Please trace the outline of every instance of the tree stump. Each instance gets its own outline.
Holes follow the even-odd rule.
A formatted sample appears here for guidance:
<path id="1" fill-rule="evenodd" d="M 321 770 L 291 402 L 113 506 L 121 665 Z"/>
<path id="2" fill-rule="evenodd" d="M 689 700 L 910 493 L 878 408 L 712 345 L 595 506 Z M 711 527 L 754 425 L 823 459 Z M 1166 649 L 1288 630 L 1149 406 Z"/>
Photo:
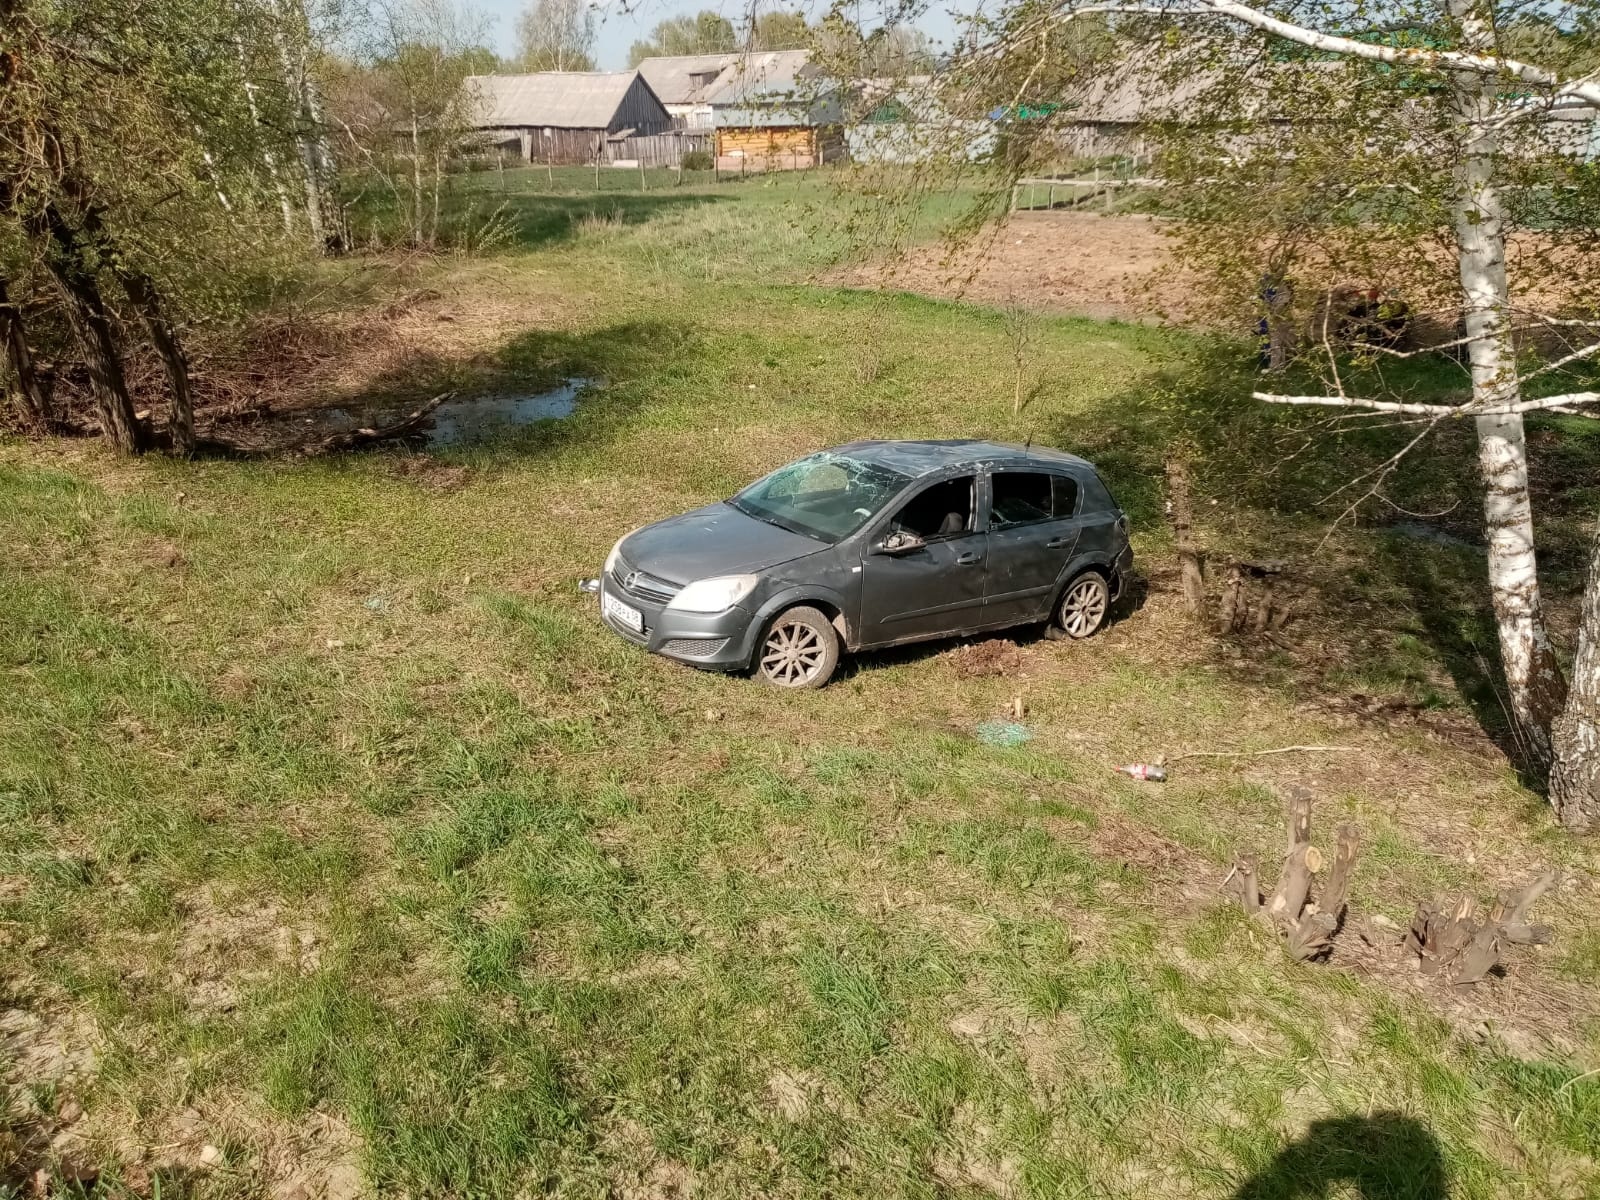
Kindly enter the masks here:
<path id="1" fill-rule="evenodd" d="M 1420 958 L 1420 970 L 1426 975 L 1441 975 L 1454 986 L 1463 987 L 1479 983 L 1499 965 L 1501 947 L 1507 944 L 1545 944 L 1551 939 L 1548 927 L 1528 924 L 1526 910 L 1557 882 L 1555 872 L 1546 872 L 1517 891 L 1503 891 L 1486 917 L 1481 916 L 1477 903 L 1468 895 L 1418 905 L 1404 943 L 1407 950 Z"/>
<path id="2" fill-rule="evenodd" d="M 1252 856 L 1240 856 L 1231 875 L 1245 911 L 1264 920 L 1278 932 L 1291 956 L 1300 962 L 1326 958 L 1343 927 L 1350 879 L 1359 849 L 1359 834 L 1350 824 L 1339 827 L 1335 857 L 1326 882 L 1314 902 L 1312 895 L 1313 880 L 1321 871 L 1327 856 L 1312 843 L 1311 794 L 1301 787 L 1292 792 L 1287 812 L 1287 852 L 1273 896 L 1263 906 L 1256 879 L 1256 859 Z"/>

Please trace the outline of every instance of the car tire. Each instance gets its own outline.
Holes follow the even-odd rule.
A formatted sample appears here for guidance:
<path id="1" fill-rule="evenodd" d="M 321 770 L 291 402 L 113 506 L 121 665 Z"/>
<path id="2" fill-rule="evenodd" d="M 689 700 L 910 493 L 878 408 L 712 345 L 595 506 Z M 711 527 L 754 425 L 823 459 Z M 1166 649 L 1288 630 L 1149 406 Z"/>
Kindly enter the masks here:
<path id="1" fill-rule="evenodd" d="M 792 690 L 816 689 L 824 686 L 833 675 L 840 657 L 840 641 L 836 629 L 824 613 L 810 606 L 797 606 L 781 613 L 770 622 L 763 634 L 755 656 L 755 672 L 762 681 L 772 686 Z"/>
<path id="2" fill-rule="evenodd" d="M 1079 640 L 1092 636 L 1104 625 L 1111 604 L 1108 584 L 1104 576 L 1096 571 L 1086 571 L 1073 579 L 1064 590 L 1054 614 L 1053 624 L 1069 638 Z"/>

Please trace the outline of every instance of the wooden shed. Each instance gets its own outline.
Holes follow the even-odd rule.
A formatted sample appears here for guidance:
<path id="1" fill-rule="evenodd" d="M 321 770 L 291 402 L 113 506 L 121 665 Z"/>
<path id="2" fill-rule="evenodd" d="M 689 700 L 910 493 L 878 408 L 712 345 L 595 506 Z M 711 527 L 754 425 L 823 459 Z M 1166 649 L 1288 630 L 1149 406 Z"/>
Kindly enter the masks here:
<path id="1" fill-rule="evenodd" d="M 630 137 L 660 134 L 672 128 L 672 119 L 644 77 L 636 71 L 619 72 L 542 72 L 529 74 L 473 76 L 466 81 L 474 96 L 474 128 L 483 131 L 492 143 L 514 150 L 526 161 L 559 164 L 586 164 L 609 159 L 608 147 Z"/>

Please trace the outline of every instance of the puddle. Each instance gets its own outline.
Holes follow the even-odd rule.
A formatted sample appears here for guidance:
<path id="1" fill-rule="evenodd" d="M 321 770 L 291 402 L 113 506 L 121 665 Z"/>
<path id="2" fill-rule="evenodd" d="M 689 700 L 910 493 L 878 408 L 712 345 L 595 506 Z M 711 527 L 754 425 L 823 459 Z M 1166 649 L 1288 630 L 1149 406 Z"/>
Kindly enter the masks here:
<path id="1" fill-rule="evenodd" d="M 1479 543 L 1462 538 L 1435 525 L 1420 521 L 1401 521 L 1384 526 L 1384 530 L 1406 537 L 1456 549 L 1467 549 L 1480 553 L 1484 553 L 1484 547 Z"/>
<path id="2" fill-rule="evenodd" d="M 599 381 L 590 378 L 577 377 L 568 379 L 559 386 L 544 392 L 492 394 L 453 400 L 440 406 L 433 414 L 431 427 L 422 436 L 427 445 L 433 447 L 453 446 L 476 441 L 519 427 L 546 420 L 567 418 L 574 412 L 580 394 Z M 340 410 L 330 410 L 330 418 L 335 412 L 347 416 Z"/>

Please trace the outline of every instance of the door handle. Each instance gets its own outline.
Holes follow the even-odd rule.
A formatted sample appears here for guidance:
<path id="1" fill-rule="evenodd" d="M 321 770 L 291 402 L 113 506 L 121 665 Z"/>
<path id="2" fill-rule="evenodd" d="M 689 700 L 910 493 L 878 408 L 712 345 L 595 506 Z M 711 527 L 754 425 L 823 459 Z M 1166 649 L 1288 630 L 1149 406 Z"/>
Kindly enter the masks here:
<path id="1" fill-rule="evenodd" d="M 1066 537 L 1056 537 L 1047 541 L 1046 548 L 1063 548 L 1067 543 Z"/>
<path id="2" fill-rule="evenodd" d="M 969 551 L 958 556 L 955 561 L 957 565 L 973 565 L 979 562 L 980 556 L 978 553 Z"/>

